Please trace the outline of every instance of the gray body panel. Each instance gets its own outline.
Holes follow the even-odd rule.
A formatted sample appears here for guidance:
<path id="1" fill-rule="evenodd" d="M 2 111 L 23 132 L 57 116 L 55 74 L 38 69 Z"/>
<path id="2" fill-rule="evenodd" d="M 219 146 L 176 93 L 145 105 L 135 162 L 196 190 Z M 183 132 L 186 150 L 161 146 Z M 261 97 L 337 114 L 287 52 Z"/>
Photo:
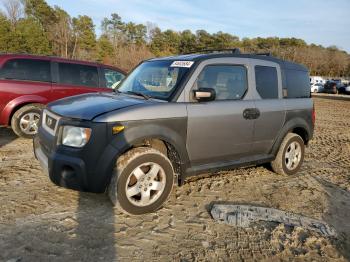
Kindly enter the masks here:
<path id="1" fill-rule="evenodd" d="M 133 107 L 125 108 L 112 112 L 108 112 L 102 115 L 95 118 L 93 122 L 104 122 L 127 121 L 134 121 L 141 120 L 139 121 L 148 120 L 166 119 L 179 118 L 187 118 L 187 112 L 185 103 L 171 103 L 156 101 L 134 105 Z"/>
<path id="2" fill-rule="evenodd" d="M 209 65 L 243 65 L 247 70 L 247 77 L 248 85 L 252 84 L 251 70 L 249 66 L 249 59 L 245 58 L 217 58 L 206 60 L 199 64 L 196 69 L 191 78 L 187 83 L 181 95 L 187 103 L 188 118 L 187 147 L 189 157 L 192 165 L 205 165 L 211 163 L 230 161 L 234 159 L 239 159 L 248 156 L 251 152 L 253 137 L 254 120 L 243 119 L 243 111 L 248 108 L 253 108 L 254 104 L 252 98 L 252 90 L 248 88 L 244 96 L 243 100 L 232 100 L 212 101 L 204 103 L 199 103 L 193 99 L 192 93 L 196 79 L 204 68 Z"/>
<path id="3" fill-rule="evenodd" d="M 272 146 L 284 123 L 285 118 L 284 101 L 281 99 L 268 99 L 264 100 L 260 99 L 254 101 L 256 107 L 260 112 L 260 117 L 254 121 L 254 138 L 252 153 L 255 154 L 268 154 L 270 151 Z"/>
<path id="4" fill-rule="evenodd" d="M 279 64 L 275 62 L 255 59 L 250 59 L 250 66 L 254 76 L 252 76 L 251 83 L 252 95 L 254 98 L 255 109 L 256 107 L 260 112 L 260 117 L 254 120 L 254 134 L 253 143 L 252 154 L 267 154 L 270 152 L 271 148 L 275 141 L 277 136 L 283 125 L 285 118 L 285 114 L 284 101 L 282 98 L 282 83 L 281 68 Z M 255 66 L 267 66 L 276 68 L 278 80 L 278 99 L 262 99 L 256 89 L 255 76 L 255 70 L 253 70 Z"/>
<path id="5" fill-rule="evenodd" d="M 250 154 L 252 145 L 254 121 L 243 119 L 243 113 L 244 109 L 255 106 L 252 100 L 245 101 L 217 101 L 205 103 L 192 103 L 188 104 L 188 122 L 187 143 L 186 145 L 192 165 L 205 164 L 212 162 L 228 161 L 234 159 L 238 159 L 246 156 Z"/>

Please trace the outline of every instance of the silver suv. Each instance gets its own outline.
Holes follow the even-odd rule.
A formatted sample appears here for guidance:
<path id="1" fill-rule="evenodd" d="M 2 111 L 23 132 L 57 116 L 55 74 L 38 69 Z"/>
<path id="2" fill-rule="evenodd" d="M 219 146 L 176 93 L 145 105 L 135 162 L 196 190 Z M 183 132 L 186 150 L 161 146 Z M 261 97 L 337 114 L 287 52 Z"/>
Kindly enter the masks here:
<path id="1" fill-rule="evenodd" d="M 129 214 L 141 214 L 154 211 L 161 207 L 171 192 L 174 183 L 183 184 L 186 178 L 198 174 L 254 164 L 271 163 L 272 169 L 277 173 L 285 175 L 295 174 L 300 168 L 304 157 L 304 148 L 312 138 L 315 118 L 313 103 L 310 97 L 309 71 L 303 66 L 275 58 L 265 54 L 242 54 L 235 49 L 151 59 L 138 65 L 119 86 L 115 93 L 86 94 L 60 100 L 50 104 L 43 112 L 42 119 L 38 134 L 34 140 L 35 155 L 50 178 L 57 185 L 76 190 L 100 193 L 107 191 L 113 203 Z"/>

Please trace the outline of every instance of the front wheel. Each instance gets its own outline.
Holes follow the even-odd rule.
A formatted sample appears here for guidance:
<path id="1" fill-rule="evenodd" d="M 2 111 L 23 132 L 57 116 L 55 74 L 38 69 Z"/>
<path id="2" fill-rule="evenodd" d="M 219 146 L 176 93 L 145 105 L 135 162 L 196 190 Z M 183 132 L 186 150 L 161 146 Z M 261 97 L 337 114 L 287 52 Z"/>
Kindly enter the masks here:
<path id="1" fill-rule="evenodd" d="M 283 140 L 281 144 L 278 152 L 274 161 L 271 162 L 272 169 L 276 173 L 284 175 L 292 175 L 298 172 L 302 164 L 304 157 L 304 152 L 305 148 L 303 139 L 299 135 L 292 133 L 288 133 Z"/>
<path id="2" fill-rule="evenodd" d="M 162 153 L 152 148 L 141 147 L 132 149 L 120 157 L 118 159 L 111 182 L 108 189 L 109 196 L 113 204 L 121 209 L 121 211 L 128 214 L 137 215 L 153 212 L 160 208 L 167 199 L 171 192 L 174 181 L 174 173 L 172 165 L 169 159 Z"/>

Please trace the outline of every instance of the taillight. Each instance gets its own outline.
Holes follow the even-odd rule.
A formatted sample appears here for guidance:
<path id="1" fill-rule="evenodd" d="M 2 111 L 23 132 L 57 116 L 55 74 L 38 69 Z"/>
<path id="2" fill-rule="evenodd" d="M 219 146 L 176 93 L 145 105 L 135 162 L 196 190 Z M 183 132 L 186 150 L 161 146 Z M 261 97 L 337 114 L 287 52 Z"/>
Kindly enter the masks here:
<path id="1" fill-rule="evenodd" d="M 315 106 L 313 105 L 312 115 L 312 119 L 313 125 L 315 125 L 316 115 L 315 110 Z"/>

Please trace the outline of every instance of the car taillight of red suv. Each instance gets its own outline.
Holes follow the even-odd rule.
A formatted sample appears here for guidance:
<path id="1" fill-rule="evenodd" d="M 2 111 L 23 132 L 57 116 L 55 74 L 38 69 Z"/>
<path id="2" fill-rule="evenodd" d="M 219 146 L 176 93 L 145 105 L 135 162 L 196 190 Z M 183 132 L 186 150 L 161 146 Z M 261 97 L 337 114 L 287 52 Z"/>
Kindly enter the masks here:
<path id="1" fill-rule="evenodd" d="M 40 116 L 42 108 L 48 103 L 61 98 L 85 93 L 100 92 L 111 92 L 125 76 L 126 72 L 118 68 L 101 64 L 53 57 L 16 54 L 0 55 L 0 125 L 5 126 L 11 126 L 14 132 L 19 136 L 27 138 L 31 138 L 37 133 Z"/>

